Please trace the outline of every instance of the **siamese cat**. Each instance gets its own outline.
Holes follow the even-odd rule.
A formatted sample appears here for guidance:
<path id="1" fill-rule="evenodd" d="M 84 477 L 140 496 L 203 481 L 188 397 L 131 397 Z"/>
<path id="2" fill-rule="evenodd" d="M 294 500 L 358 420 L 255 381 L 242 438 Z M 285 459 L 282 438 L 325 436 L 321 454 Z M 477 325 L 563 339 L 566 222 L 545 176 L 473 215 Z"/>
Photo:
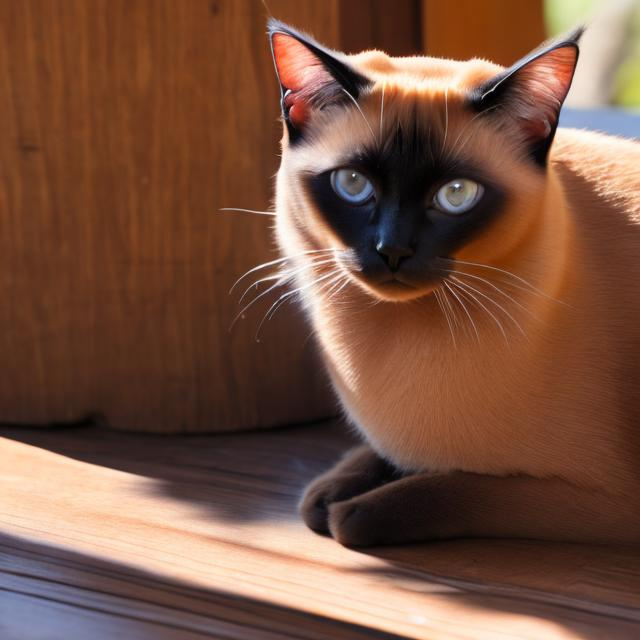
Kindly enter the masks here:
<path id="1" fill-rule="evenodd" d="M 307 488 L 299 509 L 308 526 L 347 545 L 389 544 L 460 537 L 508 537 L 632 544 L 640 542 L 640 144 L 591 132 L 557 129 L 559 113 L 577 64 L 579 32 L 539 49 L 507 69 L 478 58 L 465 62 L 425 57 L 392 58 L 377 50 L 350 56 L 330 50 L 290 27 L 272 20 L 269 35 L 280 88 L 284 132 L 276 192 L 276 233 L 285 268 L 281 277 L 293 281 L 311 321 L 341 407 L 365 442 Z"/>

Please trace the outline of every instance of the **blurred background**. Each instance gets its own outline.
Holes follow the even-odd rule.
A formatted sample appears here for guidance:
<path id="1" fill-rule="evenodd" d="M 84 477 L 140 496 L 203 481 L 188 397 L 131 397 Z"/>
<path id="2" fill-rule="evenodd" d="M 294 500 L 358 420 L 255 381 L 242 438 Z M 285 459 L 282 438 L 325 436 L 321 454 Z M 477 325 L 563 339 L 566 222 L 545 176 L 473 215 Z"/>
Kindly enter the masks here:
<path id="1" fill-rule="evenodd" d="M 226 206 L 268 211 L 278 162 L 278 93 L 264 30 L 268 13 L 312 33 L 329 46 L 349 51 L 377 47 L 399 56 L 419 53 L 463 59 L 481 55 L 507 66 L 546 39 L 585 21 L 588 26 L 576 80 L 561 122 L 635 136 L 640 133 L 634 110 L 640 107 L 640 0 L 269 0 L 106 0 L 0 0 L 0 355 L 0 422 L 48 424 L 99 416 L 114 428 L 166 432 L 246 429 L 315 420 L 337 412 L 309 330 L 295 305 L 286 305 L 255 334 L 277 291 L 257 301 L 229 332 L 240 295 L 228 296 L 232 283 L 251 267 L 276 258 L 268 216 L 219 211 Z"/>
<path id="2" fill-rule="evenodd" d="M 583 23 L 588 27 L 582 40 L 581 63 L 576 74 L 567 106 L 586 107 L 598 107 L 612 105 L 636 110 L 640 108 L 640 0 L 545 0 L 545 22 L 547 34 L 555 36 L 570 29 L 577 24 Z"/>

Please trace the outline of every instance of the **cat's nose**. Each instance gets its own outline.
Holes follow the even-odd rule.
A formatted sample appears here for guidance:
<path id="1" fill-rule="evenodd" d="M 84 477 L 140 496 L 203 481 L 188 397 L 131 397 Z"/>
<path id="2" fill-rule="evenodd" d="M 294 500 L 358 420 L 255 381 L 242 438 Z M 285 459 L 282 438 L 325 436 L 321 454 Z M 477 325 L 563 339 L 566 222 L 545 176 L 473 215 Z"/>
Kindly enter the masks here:
<path id="1" fill-rule="evenodd" d="M 413 255 L 414 254 L 414 250 L 408 246 L 397 244 L 386 243 L 381 241 L 376 244 L 376 249 L 378 253 L 387 264 L 392 271 L 397 270 L 402 260 Z"/>

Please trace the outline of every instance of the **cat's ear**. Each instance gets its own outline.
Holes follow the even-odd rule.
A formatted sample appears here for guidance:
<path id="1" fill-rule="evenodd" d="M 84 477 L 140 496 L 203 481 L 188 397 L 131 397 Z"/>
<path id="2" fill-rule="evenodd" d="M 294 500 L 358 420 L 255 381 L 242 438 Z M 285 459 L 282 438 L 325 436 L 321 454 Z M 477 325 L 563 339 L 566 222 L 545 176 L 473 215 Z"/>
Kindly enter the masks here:
<path id="1" fill-rule="evenodd" d="M 495 110 L 495 118 L 510 118 L 515 122 L 523 137 L 523 142 L 528 145 L 532 156 L 537 163 L 544 166 L 558 123 L 560 110 L 571 85 L 579 53 L 578 42 L 583 32 L 582 27 L 563 40 L 535 51 L 485 83 L 475 91 L 473 101 L 474 107 L 480 111 Z"/>
<path id="2" fill-rule="evenodd" d="M 328 50 L 314 41 L 281 22 L 271 19 L 268 25 L 268 32 L 277 76 L 280 84 L 282 113 L 292 140 L 301 135 L 313 111 L 338 103 L 357 100 L 362 90 L 371 83 L 347 64 L 342 54 Z"/>

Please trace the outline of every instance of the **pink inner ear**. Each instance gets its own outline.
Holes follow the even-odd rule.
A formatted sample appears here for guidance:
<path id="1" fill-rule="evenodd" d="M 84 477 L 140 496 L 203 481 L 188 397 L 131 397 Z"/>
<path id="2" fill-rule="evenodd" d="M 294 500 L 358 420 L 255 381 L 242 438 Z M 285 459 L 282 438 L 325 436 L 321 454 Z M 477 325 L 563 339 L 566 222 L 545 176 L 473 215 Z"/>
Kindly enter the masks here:
<path id="1" fill-rule="evenodd" d="M 274 57 L 280 82 L 285 89 L 290 91 L 285 97 L 284 104 L 288 108 L 289 120 L 296 126 L 302 126 L 308 118 L 312 97 L 328 84 L 333 83 L 333 78 L 316 55 L 294 37 L 281 33 L 274 33 L 272 41 Z"/>
<path id="2" fill-rule="evenodd" d="M 573 46 L 566 46 L 553 50 L 530 62 L 517 72 L 518 78 L 516 96 L 516 116 L 523 121 L 522 125 L 528 138 L 537 139 L 546 137 L 556 124 L 560 108 L 569 90 L 577 59 L 577 48 Z"/>

